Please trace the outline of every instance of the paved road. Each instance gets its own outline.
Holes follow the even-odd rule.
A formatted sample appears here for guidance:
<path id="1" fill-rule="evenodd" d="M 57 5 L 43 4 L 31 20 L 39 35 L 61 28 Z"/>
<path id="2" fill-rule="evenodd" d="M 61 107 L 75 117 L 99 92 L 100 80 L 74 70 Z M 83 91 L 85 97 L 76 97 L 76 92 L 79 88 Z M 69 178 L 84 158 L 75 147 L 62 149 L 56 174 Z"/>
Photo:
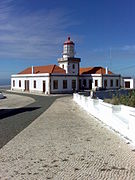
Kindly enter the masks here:
<path id="1" fill-rule="evenodd" d="M 44 113 L 25 129 L 7 144 L 0 150 L 0 176 L 2 180 L 8 179 L 13 180 L 31 179 L 34 180 L 45 180 L 49 179 L 58 180 L 135 180 L 135 152 L 130 149 L 129 145 L 116 134 L 107 129 L 104 125 L 89 116 L 86 112 L 82 110 L 74 103 L 70 97 L 57 99 Z"/>
<path id="2" fill-rule="evenodd" d="M 41 96 L 37 96 L 28 94 L 22 94 L 23 97 L 27 96 L 32 98 L 36 101 L 24 107 L 18 108 L 8 109 L 0 110 L 0 148 L 2 147 L 8 142 L 15 136 L 19 133 L 29 125 L 38 117 L 45 111 L 49 108 L 48 107 L 59 97 L 54 96 L 54 97 Z M 8 93 L 11 94 L 20 94 L 18 93 Z M 18 102 L 19 104 L 19 101 Z"/>

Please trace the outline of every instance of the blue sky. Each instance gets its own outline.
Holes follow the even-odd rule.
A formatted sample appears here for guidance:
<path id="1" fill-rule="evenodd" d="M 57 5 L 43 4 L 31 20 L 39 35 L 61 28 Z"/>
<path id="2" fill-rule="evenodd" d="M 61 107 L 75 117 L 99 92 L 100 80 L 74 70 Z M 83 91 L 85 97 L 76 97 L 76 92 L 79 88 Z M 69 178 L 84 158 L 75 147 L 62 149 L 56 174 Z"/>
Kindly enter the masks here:
<path id="1" fill-rule="evenodd" d="M 9 79 L 11 74 L 15 74 L 25 68 L 32 65 L 38 65 L 57 64 L 57 58 L 61 57 L 63 42 L 66 40 L 67 36 L 71 36 L 71 39 L 76 43 L 76 56 L 82 58 L 81 66 L 85 67 L 88 66 L 107 66 L 114 72 L 129 76 L 135 76 L 135 9 L 135 0 L 59 0 L 55 1 L 51 0 L 0 0 L 0 79 Z M 110 56 L 110 48 L 111 50 L 111 59 Z"/>

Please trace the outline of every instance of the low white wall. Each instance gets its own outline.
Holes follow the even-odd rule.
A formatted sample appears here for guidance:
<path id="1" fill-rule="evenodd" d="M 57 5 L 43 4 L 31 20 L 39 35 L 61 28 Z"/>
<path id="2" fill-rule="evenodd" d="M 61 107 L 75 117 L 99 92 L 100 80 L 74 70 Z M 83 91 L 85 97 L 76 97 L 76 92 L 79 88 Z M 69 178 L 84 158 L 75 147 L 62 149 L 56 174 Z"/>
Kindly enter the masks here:
<path id="1" fill-rule="evenodd" d="M 89 97 L 85 97 L 85 96 L 74 93 L 73 96 L 73 100 L 78 104 L 85 110 L 95 117 L 97 118 L 125 137 L 131 140 L 135 146 L 135 108 L 130 107 L 122 105 L 114 105 L 103 102 L 103 100 L 97 99 L 92 99 Z"/>

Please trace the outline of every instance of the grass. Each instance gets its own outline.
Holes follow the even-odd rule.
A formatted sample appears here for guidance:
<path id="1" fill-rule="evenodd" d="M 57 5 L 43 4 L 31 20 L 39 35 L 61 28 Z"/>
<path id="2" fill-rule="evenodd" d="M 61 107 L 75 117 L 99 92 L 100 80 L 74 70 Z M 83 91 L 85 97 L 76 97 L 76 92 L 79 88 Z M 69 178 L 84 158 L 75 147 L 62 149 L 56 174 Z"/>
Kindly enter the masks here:
<path id="1" fill-rule="evenodd" d="M 104 102 L 110 103 L 114 105 L 118 105 L 122 104 L 128 106 L 135 107 L 135 91 L 131 91 L 128 95 L 118 95 L 120 96 L 117 95 L 112 97 L 112 99 L 104 99 Z"/>

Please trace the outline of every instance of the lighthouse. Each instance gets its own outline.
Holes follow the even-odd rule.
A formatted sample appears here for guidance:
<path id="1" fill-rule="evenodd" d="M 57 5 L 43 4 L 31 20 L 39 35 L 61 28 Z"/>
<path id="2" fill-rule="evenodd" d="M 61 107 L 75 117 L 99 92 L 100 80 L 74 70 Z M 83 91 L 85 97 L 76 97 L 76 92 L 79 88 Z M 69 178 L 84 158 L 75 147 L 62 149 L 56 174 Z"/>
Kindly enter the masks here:
<path id="1" fill-rule="evenodd" d="M 59 67 L 60 67 L 66 70 L 66 73 L 69 74 L 74 75 L 72 74 L 77 75 L 79 75 L 80 61 L 81 61 L 80 58 L 76 58 L 75 55 L 75 44 L 70 38 L 69 36 L 66 41 L 65 41 L 63 45 L 63 49 L 62 58 L 59 58 L 58 61 Z"/>

